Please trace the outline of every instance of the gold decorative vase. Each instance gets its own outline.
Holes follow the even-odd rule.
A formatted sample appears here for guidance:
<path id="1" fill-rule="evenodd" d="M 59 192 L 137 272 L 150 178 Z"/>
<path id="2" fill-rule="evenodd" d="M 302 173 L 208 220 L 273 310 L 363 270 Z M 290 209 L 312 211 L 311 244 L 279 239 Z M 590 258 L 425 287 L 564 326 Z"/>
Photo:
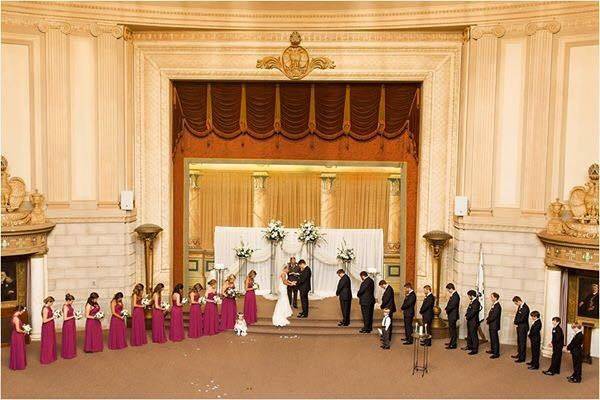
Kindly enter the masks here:
<path id="1" fill-rule="evenodd" d="M 440 334 L 444 333 L 440 330 L 444 330 L 447 326 L 447 323 L 440 318 L 441 308 L 439 307 L 440 291 L 441 263 L 441 257 L 445 244 L 453 237 L 449 234 L 442 231 L 431 231 L 422 236 L 427 240 L 427 241 L 432 251 L 432 275 L 433 291 L 435 295 L 435 303 L 433 311 L 434 315 L 434 318 L 432 322 L 432 332 L 434 336 L 441 337 L 435 334 L 437 330 Z"/>
<path id="2" fill-rule="evenodd" d="M 137 227 L 135 231 L 144 244 L 145 266 L 145 280 L 146 294 L 151 295 L 153 287 L 153 243 L 158 234 L 164 229 L 154 224 L 144 224 Z M 146 308 L 145 311 L 146 324 L 147 326 L 150 319 L 151 321 L 152 313 L 150 308 Z"/>

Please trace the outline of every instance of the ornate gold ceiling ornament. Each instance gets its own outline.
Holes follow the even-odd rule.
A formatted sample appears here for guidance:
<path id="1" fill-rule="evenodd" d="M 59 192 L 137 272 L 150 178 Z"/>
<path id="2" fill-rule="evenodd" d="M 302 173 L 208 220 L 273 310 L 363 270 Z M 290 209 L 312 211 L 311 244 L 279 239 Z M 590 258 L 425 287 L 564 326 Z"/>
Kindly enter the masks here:
<path id="1" fill-rule="evenodd" d="M 290 36 L 290 41 L 291 45 L 287 47 L 279 57 L 268 56 L 258 60 L 256 67 L 263 69 L 277 69 L 290 79 L 295 80 L 300 80 L 306 76 L 315 69 L 331 69 L 335 68 L 335 64 L 329 57 L 319 57 L 311 58 L 307 50 L 300 45 L 302 39 L 298 32 L 294 31 Z"/>

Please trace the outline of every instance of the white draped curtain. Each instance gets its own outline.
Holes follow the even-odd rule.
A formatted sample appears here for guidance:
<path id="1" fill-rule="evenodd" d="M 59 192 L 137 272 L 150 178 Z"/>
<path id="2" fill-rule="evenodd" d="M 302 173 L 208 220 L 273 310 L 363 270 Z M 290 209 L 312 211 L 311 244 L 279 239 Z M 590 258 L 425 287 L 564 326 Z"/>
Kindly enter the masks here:
<path id="1" fill-rule="evenodd" d="M 316 295 L 324 297 L 335 296 L 338 279 L 336 272 L 342 265 L 336 257 L 338 248 L 342 247 L 344 240 L 347 247 L 355 248 L 356 258 L 350 265 L 349 274 L 352 281 L 353 294 L 357 292 L 360 282 L 359 274 L 361 270 L 374 269 L 383 278 L 383 262 L 384 258 L 383 235 L 383 229 L 320 229 L 325 234 L 324 239 L 314 249 L 314 265 L 309 265 L 312 271 L 314 285 L 313 289 Z M 239 262 L 235 254 L 234 248 L 239 247 L 242 242 L 255 250 L 247 265 L 247 271 L 253 270 L 257 272 L 256 282 L 260 285 L 259 294 L 269 293 L 271 274 L 271 245 L 264 237 L 265 228 L 245 227 L 222 227 L 216 226 L 214 238 L 215 264 L 224 264 L 228 269 L 225 274 L 238 274 Z M 274 272 L 277 276 L 284 265 L 288 262 L 290 257 L 295 256 L 297 260 L 304 259 L 309 262 L 307 249 L 298 239 L 297 231 L 293 229 L 286 229 L 287 234 L 285 240 L 277 246 Z"/>

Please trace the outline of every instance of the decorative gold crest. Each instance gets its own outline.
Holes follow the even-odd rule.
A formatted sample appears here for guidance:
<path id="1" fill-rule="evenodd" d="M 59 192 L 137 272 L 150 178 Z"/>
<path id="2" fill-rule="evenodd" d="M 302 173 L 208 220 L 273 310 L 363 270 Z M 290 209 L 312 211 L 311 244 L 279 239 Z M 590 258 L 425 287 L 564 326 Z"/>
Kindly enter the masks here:
<path id="1" fill-rule="evenodd" d="M 331 69 L 335 68 L 335 63 L 327 57 L 319 57 L 311 58 L 307 50 L 300 45 L 302 39 L 298 32 L 294 31 L 290 36 L 290 41 L 291 45 L 285 49 L 280 57 L 276 57 L 270 56 L 257 60 L 257 68 L 266 69 L 271 69 L 275 68 L 279 70 L 290 79 L 295 80 L 300 80 L 306 76 L 315 69 Z"/>

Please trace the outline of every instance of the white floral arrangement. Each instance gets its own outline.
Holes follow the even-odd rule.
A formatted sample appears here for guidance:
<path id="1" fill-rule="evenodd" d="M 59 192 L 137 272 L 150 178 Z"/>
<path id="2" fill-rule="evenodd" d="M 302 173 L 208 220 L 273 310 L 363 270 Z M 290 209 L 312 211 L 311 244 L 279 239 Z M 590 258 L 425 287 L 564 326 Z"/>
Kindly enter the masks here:
<path id="1" fill-rule="evenodd" d="M 252 287 L 254 290 L 258 290 L 260 287 L 258 283 L 254 283 Z"/>
<path id="2" fill-rule="evenodd" d="M 170 308 L 170 304 L 168 302 L 164 301 L 160 303 L 161 308 L 162 308 L 166 311 L 168 311 Z"/>
<path id="3" fill-rule="evenodd" d="M 151 304 L 152 300 L 147 296 L 143 298 L 142 297 L 141 304 L 145 307 L 149 307 Z"/>
<path id="4" fill-rule="evenodd" d="M 83 316 L 83 315 L 82 311 L 78 310 L 75 310 L 74 313 L 74 318 L 77 320 L 81 319 Z"/>
<path id="5" fill-rule="evenodd" d="M 125 309 L 123 309 L 120 313 L 121 316 L 125 318 L 129 318 L 130 316 L 129 311 Z"/>
<path id="6" fill-rule="evenodd" d="M 32 329 L 32 327 L 28 324 L 24 324 L 22 327 L 23 330 L 25 334 L 29 335 L 31 333 Z"/>
<path id="7" fill-rule="evenodd" d="M 189 301 L 190 300 L 186 297 L 183 297 L 181 301 L 181 304 L 184 305 L 188 303 Z"/>
<path id="8" fill-rule="evenodd" d="M 278 220 L 271 220 L 268 225 L 266 230 L 264 231 L 265 237 L 268 241 L 275 243 L 279 243 L 285 238 L 286 234 L 284 227 L 282 222 Z"/>
<path id="9" fill-rule="evenodd" d="M 199 298 L 199 304 L 204 305 L 207 303 L 207 300 L 205 296 L 203 296 Z"/>
<path id="10" fill-rule="evenodd" d="M 214 296 L 213 300 L 217 305 L 222 304 L 222 300 L 220 296 Z"/>
<path id="11" fill-rule="evenodd" d="M 251 257 L 255 250 L 244 244 L 242 240 L 240 247 L 234 248 L 235 253 L 238 258 L 241 259 L 248 259 Z"/>
<path id="12" fill-rule="evenodd" d="M 308 243 L 314 244 L 318 241 L 324 238 L 324 234 L 320 232 L 319 227 L 316 226 L 312 220 L 305 220 L 300 226 L 298 230 L 298 239 L 305 244 L 310 244 Z"/>
<path id="13" fill-rule="evenodd" d="M 241 293 L 234 288 L 232 287 L 225 289 L 225 291 L 226 297 L 231 298 L 235 298 L 241 296 Z"/>
<path id="14" fill-rule="evenodd" d="M 94 317 L 95 319 L 100 320 L 104 318 L 104 313 L 100 311 L 96 313 Z"/>
<path id="15" fill-rule="evenodd" d="M 62 317 L 62 311 L 59 309 L 55 309 L 53 312 L 53 317 L 56 319 L 58 319 Z"/>
<path id="16" fill-rule="evenodd" d="M 337 248 L 337 259 L 338 259 L 343 262 L 349 262 L 353 261 L 356 258 L 355 249 L 346 247 L 346 242 L 344 241 L 341 248 Z"/>

